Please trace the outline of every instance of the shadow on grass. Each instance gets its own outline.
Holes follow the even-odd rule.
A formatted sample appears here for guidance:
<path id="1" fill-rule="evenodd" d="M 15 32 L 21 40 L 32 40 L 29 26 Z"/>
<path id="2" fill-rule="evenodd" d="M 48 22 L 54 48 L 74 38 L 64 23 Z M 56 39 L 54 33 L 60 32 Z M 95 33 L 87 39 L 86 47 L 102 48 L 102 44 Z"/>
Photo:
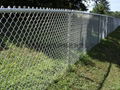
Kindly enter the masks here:
<path id="1" fill-rule="evenodd" d="M 110 63 L 108 68 L 107 72 L 104 77 L 97 90 L 101 90 L 109 74 L 112 66 L 112 63 Z"/>
<path id="2" fill-rule="evenodd" d="M 118 27 L 115 31 L 108 35 L 105 39 L 101 40 L 101 42 L 95 46 L 89 51 L 87 53 L 87 55 L 86 55 L 81 58 L 80 59 L 79 61 L 74 64 L 78 65 L 80 61 L 82 65 L 94 67 L 96 66 L 95 63 L 92 62 L 91 59 L 100 61 L 104 62 L 108 62 L 109 64 L 109 66 L 105 68 L 107 68 L 107 69 L 106 73 L 103 78 L 99 84 L 98 88 L 97 89 L 97 90 L 101 90 L 106 80 L 109 75 L 112 65 L 112 64 L 116 64 L 119 68 L 120 66 L 120 27 Z M 89 80 L 89 78 L 85 78 L 88 80 Z"/>
<path id="3" fill-rule="evenodd" d="M 88 52 L 87 54 L 92 58 L 103 62 L 109 62 L 109 64 L 106 74 L 105 74 L 103 79 L 100 84 L 97 90 L 101 90 L 104 84 L 104 83 L 109 75 L 111 69 L 112 63 L 119 65 L 117 66 L 120 67 L 120 27 L 118 27 L 115 31 L 108 35 L 108 37 L 103 40 L 100 41 L 102 42 L 98 44 L 89 51 Z"/>
<path id="4" fill-rule="evenodd" d="M 120 27 L 118 27 L 115 31 L 108 35 L 108 37 L 107 37 L 103 40 L 101 40 L 101 42 L 95 46 L 89 51 L 88 51 L 87 55 L 83 55 L 83 56 L 79 58 L 81 59 L 74 64 L 77 65 L 82 64 L 84 66 L 96 67 L 96 65 L 91 59 L 100 61 L 104 62 L 108 62 L 109 64 L 109 66 L 105 68 L 107 68 L 107 70 L 103 78 L 100 82 L 98 87 L 97 90 L 101 90 L 104 84 L 104 83 L 109 75 L 111 68 L 111 67 L 113 63 L 119 66 L 120 68 Z M 81 77 L 92 82 L 93 82 L 95 81 L 87 77 L 82 76 L 84 77 Z M 73 68 L 69 70 L 69 74 L 70 73 L 74 72 L 75 74 L 75 70 Z"/>
<path id="5" fill-rule="evenodd" d="M 108 36 L 108 37 L 103 40 L 100 41 L 102 42 L 98 44 L 94 47 L 87 53 L 90 57 L 101 61 L 106 62 L 106 61 L 109 62 L 119 65 L 120 65 L 120 27 L 119 27 L 115 30 L 117 31 L 115 31 L 109 35 Z"/>

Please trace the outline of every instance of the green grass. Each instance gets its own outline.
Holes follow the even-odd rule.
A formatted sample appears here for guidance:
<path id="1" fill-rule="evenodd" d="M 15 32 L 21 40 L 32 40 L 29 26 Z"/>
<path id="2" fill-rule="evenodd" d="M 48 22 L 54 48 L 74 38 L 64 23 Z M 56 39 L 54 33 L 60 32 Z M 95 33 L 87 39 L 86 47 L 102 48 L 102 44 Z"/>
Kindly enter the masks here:
<path id="1" fill-rule="evenodd" d="M 0 50 L 0 90 L 17 90 L 42 90 L 47 88 L 49 90 L 101 90 L 99 89 L 106 90 L 120 90 L 120 28 L 118 28 L 115 32 L 111 33 L 106 39 L 102 40 L 100 44 L 97 45 L 85 55 L 82 56 L 78 62 L 77 62 L 73 65 L 69 66 L 68 73 L 63 73 L 67 70 L 68 65 L 65 60 L 59 59 L 54 59 L 49 57 L 45 54 L 42 52 L 38 52 L 34 50 L 29 49 L 25 47 L 18 47 L 14 44 L 9 43 L 11 42 L 6 42 L 8 49 L 4 50 Z M 63 76 L 62 78 L 60 77 Z"/>
<path id="2" fill-rule="evenodd" d="M 6 43 L 8 47 L 8 49 L 0 51 L 0 90 L 9 90 L 7 89 L 14 90 L 14 89 L 21 90 L 29 90 L 44 89 L 51 83 L 56 79 L 60 77 L 63 72 L 65 72 L 67 65 L 65 61 L 66 60 L 60 60 L 51 58 L 45 55 L 44 53 L 40 52 L 36 52 L 35 50 L 31 50 L 27 48 L 23 47 L 22 48 L 10 43 Z"/>
<path id="3" fill-rule="evenodd" d="M 50 90 L 120 90 L 120 26 L 118 29 L 109 35 L 108 36 L 108 37 L 103 40 L 101 40 L 101 42 L 90 50 L 86 55 L 83 55 L 83 56 L 79 61 L 74 64 L 76 65 L 72 65 L 69 71 L 69 72 L 60 79 L 56 80 L 55 83 L 50 85 L 47 89 Z"/>

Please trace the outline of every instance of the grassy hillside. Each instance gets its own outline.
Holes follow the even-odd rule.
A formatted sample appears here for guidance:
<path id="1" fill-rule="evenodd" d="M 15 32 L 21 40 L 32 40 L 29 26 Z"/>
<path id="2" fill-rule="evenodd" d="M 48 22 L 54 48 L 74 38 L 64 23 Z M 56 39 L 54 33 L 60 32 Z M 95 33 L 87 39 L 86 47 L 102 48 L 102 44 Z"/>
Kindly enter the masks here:
<path id="1" fill-rule="evenodd" d="M 75 65 L 71 66 L 71 68 L 67 74 L 65 75 L 60 79 L 54 81 L 54 84 L 51 84 L 48 88 L 48 90 L 120 90 L 120 26 L 117 30 L 112 33 L 106 38 L 103 40 L 101 40 L 101 43 L 100 43 L 94 47 L 94 48 L 81 58 L 80 59 Z"/>
<path id="2" fill-rule="evenodd" d="M 7 48 L 8 49 L 0 50 L 0 90 L 19 90 L 32 90 L 41 89 L 41 90 L 46 88 L 49 84 L 49 83 L 53 82 L 53 80 L 57 79 L 66 69 L 67 65 L 64 60 L 59 59 L 61 60 L 51 58 L 44 54 L 45 53 L 34 51 L 36 50 L 31 50 L 27 48 L 23 47 L 22 48 L 8 42 L 7 44 L 6 42 Z"/>
<path id="3" fill-rule="evenodd" d="M 96 45 L 94 48 L 81 58 L 80 59 L 79 61 L 75 63 L 75 65 L 70 66 L 68 71 L 62 78 L 58 78 L 63 75 L 63 72 L 65 72 L 68 65 L 66 62 L 68 60 L 58 59 L 52 58 L 47 56 L 45 53 L 36 51 L 25 47 L 19 47 L 16 45 L 9 42 L 5 42 L 6 48 L 4 49 L 0 48 L 0 90 L 16 90 L 14 89 L 23 90 L 37 90 L 41 89 L 42 90 L 46 88 L 49 90 L 101 90 L 99 89 L 108 90 L 120 90 L 120 28 L 118 28 L 115 32 L 111 33 L 106 39 L 102 40 L 100 44 Z"/>

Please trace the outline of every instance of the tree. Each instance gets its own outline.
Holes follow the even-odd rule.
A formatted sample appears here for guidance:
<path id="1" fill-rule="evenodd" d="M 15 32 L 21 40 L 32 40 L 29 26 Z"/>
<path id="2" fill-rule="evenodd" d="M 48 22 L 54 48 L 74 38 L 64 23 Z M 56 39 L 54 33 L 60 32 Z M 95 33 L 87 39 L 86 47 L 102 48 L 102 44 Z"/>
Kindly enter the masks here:
<path id="1" fill-rule="evenodd" d="M 113 16 L 119 18 L 120 18 L 120 11 L 114 11 L 116 12 L 110 11 L 108 14 L 108 15 Z"/>
<path id="2" fill-rule="evenodd" d="M 86 5 L 82 2 L 86 0 L 69 0 L 68 3 L 69 3 L 69 7 L 70 9 L 74 9 L 83 11 L 87 11 L 88 10 L 87 7 L 88 6 L 84 6 Z"/>
<path id="3" fill-rule="evenodd" d="M 110 9 L 109 8 L 109 2 L 106 0 L 95 0 L 95 6 L 92 11 L 93 13 L 104 14 L 108 13 Z"/>
<path id="4" fill-rule="evenodd" d="M 31 6 L 36 7 L 42 7 L 55 8 L 70 9 L 83 10 L 83 11 L 87 10 L 87 8 L 83 2 L 84 1 L 86 0 L 0 0 L 0 5 L 2 5 L 6 7 L 9 6 L 28 6 L 33 7 Z"/>

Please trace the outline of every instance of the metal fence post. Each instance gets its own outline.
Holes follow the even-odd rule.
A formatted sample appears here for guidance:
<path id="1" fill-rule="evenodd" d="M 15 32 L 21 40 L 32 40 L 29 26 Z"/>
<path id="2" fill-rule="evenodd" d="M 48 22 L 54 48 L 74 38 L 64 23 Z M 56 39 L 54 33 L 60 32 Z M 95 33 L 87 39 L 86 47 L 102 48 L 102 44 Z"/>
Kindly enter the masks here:
<path id="1" fill-rule="evenodd" d="M 68 56 L 67 55 L 68 63 L 69 65 L 70 61 L 70 36 L 71 24 L 71 14 L 72 16 L 71 12 L 69 13 L 68 14 L 68 26 L 67 39 L 67 50 L 68 50 L 67 54 Z"/>
<path id="2" fill-rule="evenodd" d="M 106 15 L 106 23 L 105 34 L 105 38 L 107 36 L 108 32 L 108 17 Z"/>
<path id="3" fill-rule="evenodd" d="M 86 41 L 87 37 L 87 24 L 85 23 L 87 23 L 86 19 L 85 21 L 83 17 L 82 19 L 82 26 L 83 38 L 83 54 L 86 54 L 87 48 L 86 44 L 88 43 Z M 83 15 L 85 15 L 84 12 Z M 86 24 L 86 28 L 85 26 Z M 89 14 L 89 16 L 90 16 L 90 15 Z"/>
<path id="4" fill-rule="evenodd" d="M 99 44 L 100 42 L 102 33 L 101 32 L 101 16 L 98 17 L 100 17 L 99 20 L 100 18 L 99 23 L 99 28 L 98 32 L 99 36 L 98 34 L 99 38 Z"/>

